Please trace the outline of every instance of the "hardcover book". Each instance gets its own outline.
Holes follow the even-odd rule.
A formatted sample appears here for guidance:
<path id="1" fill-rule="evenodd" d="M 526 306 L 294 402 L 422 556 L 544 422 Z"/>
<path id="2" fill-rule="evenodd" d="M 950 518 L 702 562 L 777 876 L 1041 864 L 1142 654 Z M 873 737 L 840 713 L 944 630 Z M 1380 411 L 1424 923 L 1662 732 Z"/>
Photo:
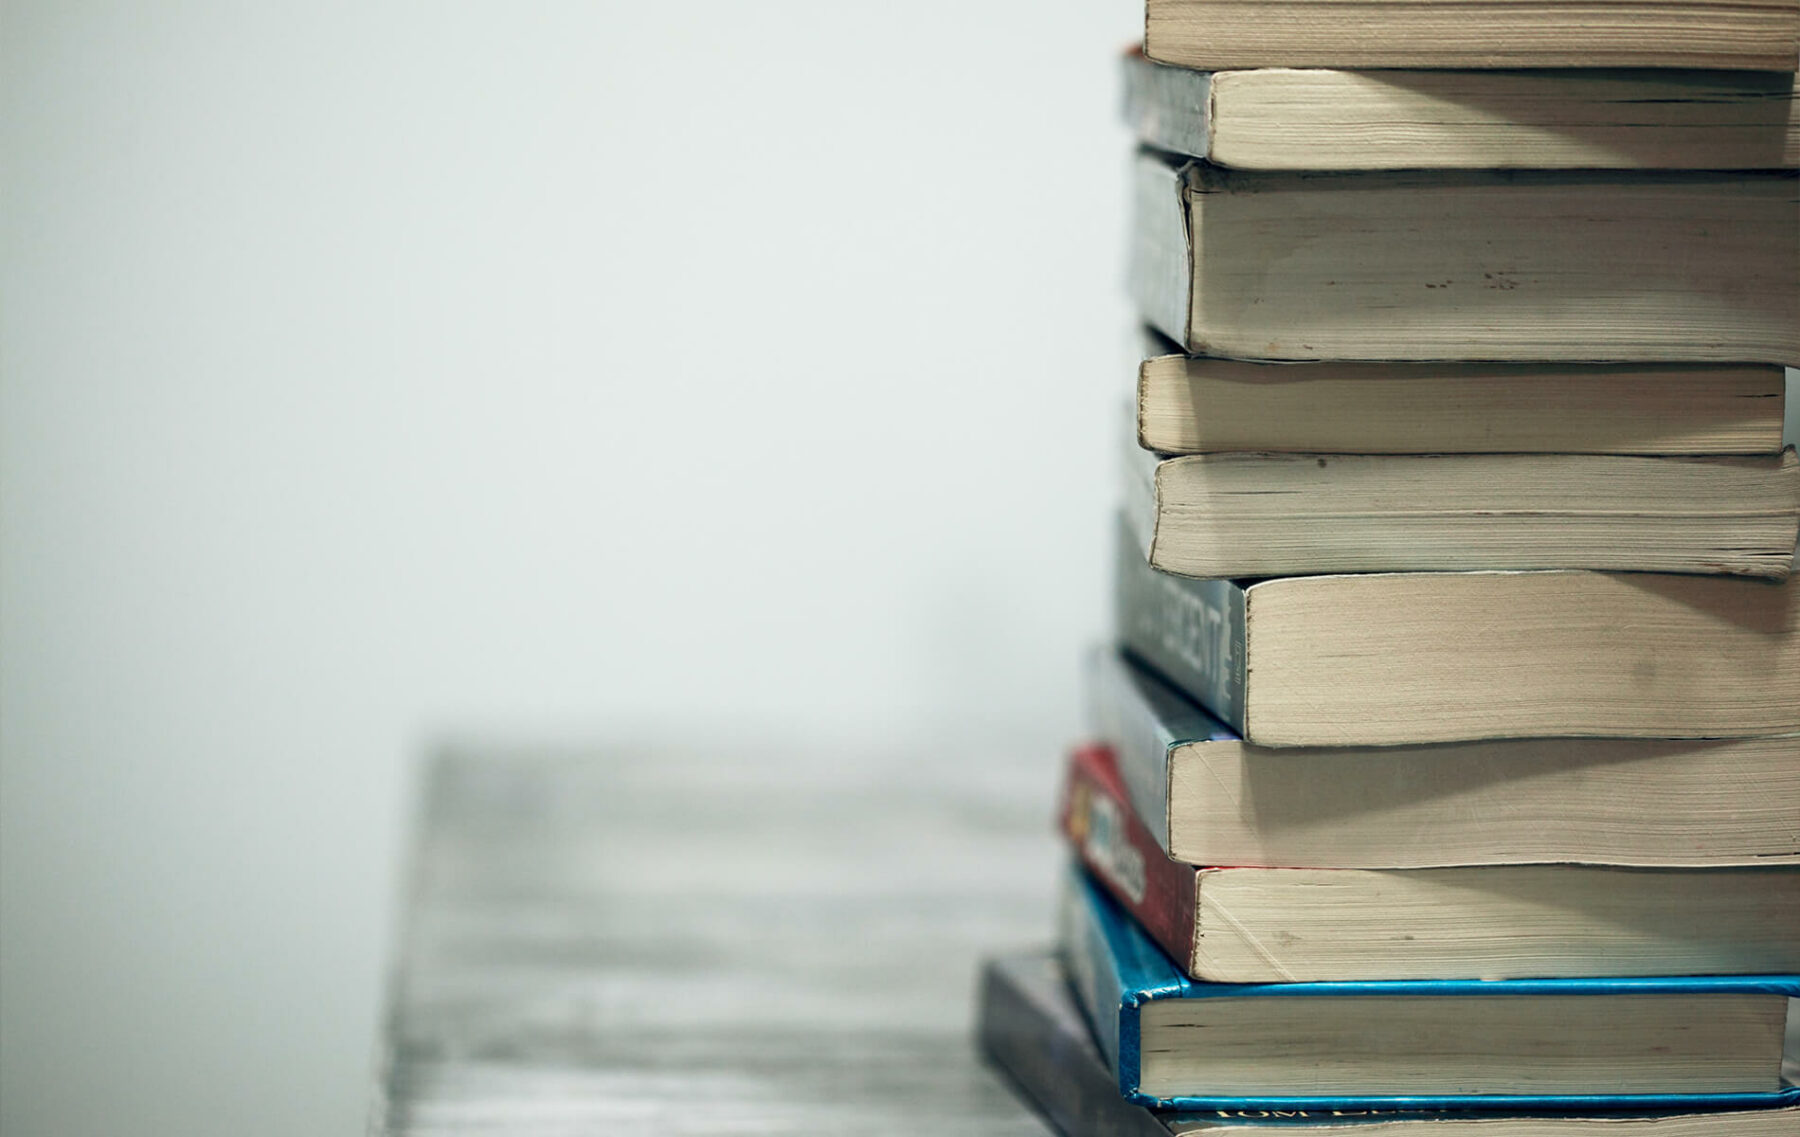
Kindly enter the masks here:
<path id="1" fill-rule="evenodd" d="M 1070 996 L 1063 970 L 1050 952 L 1030 952 L 987 960 L 982 968 L 977 999 L 977 1042 L 983 1053 L 1058 1132 L 1070 1137 L 1259 1137 L 1266 1135 L 1338 1137 L 1788 1137 L 1800 1124 L 1800 1107 L 1706 1111 L 1575 1113 L 1520 1115 L 1489 1111 L 1471 1112 L 1320 1110 L 1276 1111 L 1259 1110 L 1155 1111 L 1125 1100 Z"/>
<path id="2" fill-rule="evenodd" d="M 1800 868 L 1650 869 L 1564 865 L 1518 865 L 1390 870 L 1319 868 L 1197 867 L 1170 860 L 1134 812 L 1107 747 L 1089 746 L 1075 752 L 1068 765 L 1061 814 L 1063 832 L 1087 870 L 1191 979 L 1237 983 L 1390 979 L 1481 979 L 1800 972 Z"/>
<path id="3" fill-rule="evenodd" d="M 1197 577 L 1266 577 L 1348 572 L 1569 569 L 1741 575 L 1780 579 L 1789 575 L 1800 530 L 1800 463 L 1792 449 L 1775 456 L 1659 457 L 1551 454 L 1404 454 L 1214 453 L 1167 457 L 1133 446 L 1128 450 L 1127 510 L 1144 521 L 1145 555 L 1155 569 Z"/>
<path id="4" fill-rule="evenodd" d="M 1583 572 L 1419 572 L 1313 576 L 1241 581 L 1180 577 L 1150 568 L 1129 522 L 1121 526 L 1117 573 L 1117 626 L 1122 644 L 1252 742 L 1267 746 L 1380 746 L 1500 738 L 1568 737 L 1741 738 L 1800 732 L 1800 589 L 1792 577 L 1781 583 L 1693 575 Z"/>
<path id="5" fill-rule="evenodd" d="M 1792 0 L 1618 0 L 1602 5 L 1578 0 L 1288 0 L 1146 0 L 1145 54 L 1162 62 L 1207 70 L 1252 67 L 1437 68 L 1720 68 L 1793 72 L 1800 52 L 1800 6 Z"/>
<path id="6" fill-rule="evenodd" d="M 1800 975 L 1767 976 L 1235 984 L 1191 981 L 1091 880 L 1071 871 L 1062 907 L 1060 945 L 1075 993 L 1125 1097 L 1142 1105 L 1180 1109 L 1486 1109 L 1509 1110 L 1684 1109 L 1800 1103 L 1800 1090 L 1782 1077 L 1788 1000 L 1800 994 Z"/>
<path id="7" fill-rule="evenodd" d="M 1661 867 L 1709 867 L 1800 864 L 1800 736 L 1687 740 L 1523 739 L 1407 746 L 1268 748 L 1249 743 L 1145 667 L 1111 651 L 1094 652 L 1085 676 L 1090 730 L 1107 745 L 1134 816 L 1161 852 L 1188 864 L 1305 868 L 1423 868 L 1465 865 L 1571 863 Z"/>
<path id="8" fill-rule="evenodd" d="M 1125 118 L 1143 144 L 1232 168 L 1328 171 L 1382 169 L 1792 169 L 1800 166 L 1800 87 L 1790 72 L 1673 70 L 1343 70 L 1276 67 L 1208 72 L 1157 64 L 1135 50 L 1125 58 Z"/>
<path id="9" fill-rule="evenodd" d="M 1131 282 L 1141 315 L 1192 354 L 1254 359 L 1740 362 L 1782 364 L 1800 363 L 1800 215 L 1794 174 L 1753 172 L 1447 171 L 1316 173 L 1236 171 L 1146 150 L 1137 160 Z"/>

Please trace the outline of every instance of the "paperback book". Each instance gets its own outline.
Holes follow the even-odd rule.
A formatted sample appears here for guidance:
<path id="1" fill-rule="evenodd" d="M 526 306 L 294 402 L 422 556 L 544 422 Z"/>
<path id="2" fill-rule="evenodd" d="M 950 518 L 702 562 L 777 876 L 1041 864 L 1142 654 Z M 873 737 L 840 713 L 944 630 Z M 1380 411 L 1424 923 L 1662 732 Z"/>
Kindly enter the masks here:
<path id="1" fill-rule="evenodd" d="M 1780 580 L 1790 573 L 1800 528 L 1800 462 L 1791 448 L 1778 455 L 1664 457 L 1562 454 L 1417 454 L 1213 453 L 1166 457 L 1133 445 L 1128 450 L 1127 511 L 1142 520 L 1147 561 L 1158 570 L 1198 577 L 1257 577 L 1369 572 L 1570 569 L 1756 576 Z"/>
<path id="2" fill-rule="evenodd" d="M 1140 143 L 1232 168 L 1326 171 L 1382 169 L 1793 169 L 1800 165 L 1800 88 L 1790 72 L 1699 70 L 1456 70 L 1452 69 L 1372 70 L 1278 67 L 1210 72 L 1157 64 L 1135 49 L 1124 60 L 1125 116 Z"/>
<path id="3" fill-rule="evenodd" d="M 1800 733 L 1800 587 L 1792 576 L 1780 583 L 1694 575 L 1568 571 L 1395 572 L 1242 580 L 1189 578 L 1155 570 L 1145 558 L 1144 518 L 1126 518 L 1119 529 L 1116 621 L 1122 645 L 1205 706 L 1248 741 L 1265 746 L 1384 746 L 1500 738 L 1586 737 L 1737 738 Z"/>
<path id="4" fill-rule="evenodd" d="M 1130 279 L 1141 315 L 1192 354 L 1252 359 L 1340 360 L 1636 361 L 1794 364 L 1800 361 L 1800 224 L 1795 174 L 1783 172 L 1433 170 L 1326 173 L 1240 171 L 1146 150 L 1137 160 Z"/>
<path id="5" fill-rule="evenodd" d="M 1650 867 L 1800 865 L 1800 735 L 1728 739 L 1512 739 L 1403 746 L 1270 748 L 1244 742 L 1234 731 L 1140 663 L 1108 649 L 1092 653 L 1085 675 L 1089 731 L 1105 744 L 1133 813 L 1162 854 L 1193 865 L 1387 869 L 1499 864 L 1581 863 Z"/>
<path id="6" fill-rule="evenodd" d="M 1170 455 L 1223 453 L 1601 455 L 1776 455 L 1782 450 L 1785 387 L 1783 369 L 1772 365 L 1528 364 L 1385 362 L 1273 363 L 1189 356 L 1167 339 L 1151 332 L 1136 382 L 1136 439 L 1142 449 Z"/>
<path id="7" fill-rule="evenodd" d="M 1146 0 L 1145 54 L 1166 63 L 1209 70 L 1248 67 L 1456 68 L 1711 68 L 1794 71 L 1800 46 L 1800 7 L 1791 0 L 1618 0 L 1599 6 L 1579 0 L 1369 0 L 1357 4 L 1334 0 Z"/>
<path id="8" fill-rule="evenodd" d="M 1061 814 L 1063 832 L 1089 873 L 1190 978 L 1212 982 L 1255 983 L 1310 981 L 1760 974 L 1800 972 L 1800 868 L 1647 869 L 1568 865 L 1507 865 L 1389 870 L 1194 866 L 1169 859 L 1134 812 L 1106 747 L 1092 746 L 1075 751 L 1068 763 Z"/>

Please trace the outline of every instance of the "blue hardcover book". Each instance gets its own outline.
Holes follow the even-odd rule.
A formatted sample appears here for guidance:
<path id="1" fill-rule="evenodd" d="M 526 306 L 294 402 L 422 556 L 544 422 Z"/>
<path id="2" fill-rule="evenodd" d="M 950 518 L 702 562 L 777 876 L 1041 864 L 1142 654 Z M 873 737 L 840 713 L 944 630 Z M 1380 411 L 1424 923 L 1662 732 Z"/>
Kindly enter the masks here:
<path id="1" fill-rule="evenodd" d="M 1120 1098 L 1110 1067 L 1097 1049 L 1064 981 L 1063 970 L 1048 952 L 1028 952 L 991 959 L 984 964 L 978 993 L 977 1034 L 982 1051 L 1059 1132 L 1069 1137 L 1791 1137 L 1800 1131 L 1800 1108 L 1513 1114 L 1490 1111 L 1226 1110 L 1176 1112 L 1144 1108 Z"/>
<path id="2" fill-rule="evenodd" d="M 1091 881 L 1072 869 L 1061 906 L 1061 948 L 1071 983 L 1126 1099 L 1145 1106 L 1181 1109 L 1472 1109 L 1550 1111 L 1701 1109 L 1800 1104 L 1800 1089 L 1783 1076 L 1786 1023 L 1800 986 L 1796 975 L 1656 978 L 1223 984 L 1192 981 Z"/>

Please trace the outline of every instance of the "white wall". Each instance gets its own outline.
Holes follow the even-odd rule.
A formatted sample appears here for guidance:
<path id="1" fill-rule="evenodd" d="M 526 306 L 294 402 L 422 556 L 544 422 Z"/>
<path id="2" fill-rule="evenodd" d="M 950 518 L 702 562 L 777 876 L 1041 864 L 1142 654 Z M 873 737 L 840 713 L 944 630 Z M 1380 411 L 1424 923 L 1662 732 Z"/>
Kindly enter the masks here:
<path id="1" fill-rule="evenodd" d="M 1133 2 L 492 3 L 126 4 L 48 0 L 4 9 L 4 275 L 0 426 L 3 976 L 1 1127 L 7 1135 L 313 1135 L 357 1129 L 362 1115 L 411 763 L 434 736 L 550 737 L 679 731 L 703 743 L 725 728 L 815 740 L 873 730 L 929 739 L 976 722 L 1046 756 L 1072 732 L 1078 645 L 1100 628 L 1123 303 L 1117 295 L 1126 138 L 1114 120 L 1114 55 L 1141 17 Z"/>

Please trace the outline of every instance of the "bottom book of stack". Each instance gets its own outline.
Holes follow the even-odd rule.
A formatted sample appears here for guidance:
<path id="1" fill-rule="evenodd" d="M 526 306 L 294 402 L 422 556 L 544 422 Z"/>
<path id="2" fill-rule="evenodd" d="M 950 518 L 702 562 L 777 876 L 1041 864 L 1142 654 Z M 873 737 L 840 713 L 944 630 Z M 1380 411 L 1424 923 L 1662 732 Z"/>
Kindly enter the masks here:
<path id="1" fill-rule="evenodd" d="M 1154 1110 L 1131 1102 L 1121 1094 L 1115 1070 L 1102 1055 L 1073 998 L 1057 957 L 1048 951 L 995 959 L 984 967 L 978 999 L 978 1041 L 984 1053 L 1055 1128 L 1070 1137 L 1153 1137 L 1170 1134 L 1244 1135 L 1278 1129 L 1287 1137 L 1315 1132 L 1350 1137 L 1632 1137 L 1785 1137 L 1800 1132 L 1800 1106 L 1612 1111 L 1606 1113 L 1396 1110 Z"/>

